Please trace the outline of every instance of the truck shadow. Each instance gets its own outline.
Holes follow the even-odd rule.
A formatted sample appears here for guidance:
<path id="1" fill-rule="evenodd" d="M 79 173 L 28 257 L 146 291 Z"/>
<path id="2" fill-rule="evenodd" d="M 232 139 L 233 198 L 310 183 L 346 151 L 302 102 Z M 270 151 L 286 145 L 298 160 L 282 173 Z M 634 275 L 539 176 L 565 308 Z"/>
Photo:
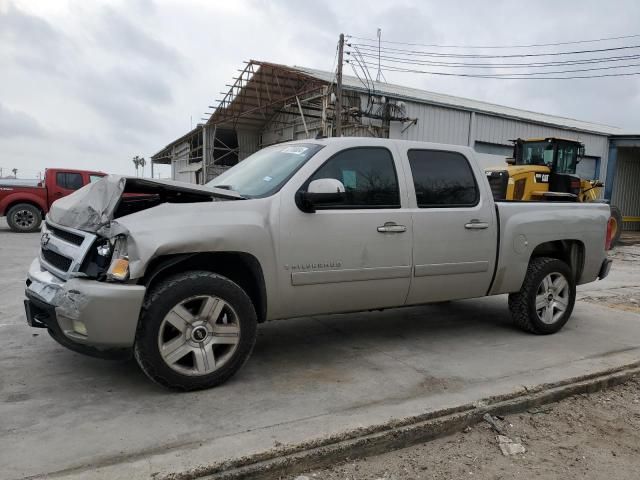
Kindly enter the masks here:
<path id="1" fill-rule="evenodd" d="M 253 354 L 243 369 L 225 385 L 209 391 L 259 389 L 266 384 L 273 385 L 274 379 L 296 379 L 297 388 L 307 381 L 316 388 L 322 384 L 330 385 L 348 381 L 357 372 L 349 368 L 350 363 L 371 363 L 375 372 L 385 368 L 374 365 L 381 359 L 388 364 L 396 361 L 402 364 L 402 358 L 416 357 L 420 361 L 437 357 L 448 358 L 453 351 L 480 347 L 485 348 L 509 341 L 509 337 L 525 335 L 511 326 L 505 298 L 498 297 L 370 312 L 317 316 L 270 322 L 259 326 L 258 337 Z M 168 391 L 154 384 L 146 378 L 133 359 L 126 361 L 109 361 L 85 357 L 56 346 L 54 357 L 50 362 L 55 373 L 69 388 L 69 381 L 95 393 L 134 398 L 140 395 L 168 395 Z M 428 368 L 415 370 L 430 378 Z M 60 386 L 49 384 L 48 389 L 56 389 Z"/>

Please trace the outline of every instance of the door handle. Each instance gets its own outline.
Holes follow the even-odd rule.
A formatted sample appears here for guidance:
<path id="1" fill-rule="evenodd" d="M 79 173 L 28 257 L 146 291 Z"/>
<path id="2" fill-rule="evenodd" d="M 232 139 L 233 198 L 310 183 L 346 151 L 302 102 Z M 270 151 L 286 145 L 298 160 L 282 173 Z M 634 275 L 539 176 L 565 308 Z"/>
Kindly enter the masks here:
<path id="1" fill-rule="evenodd" d="M 402 225 L 399 225 L 394 222 L 387 222 L 382 226 L 378 226 L 376 230 L 380 233 L 401 233 L 406 231 L 406 226 Z"/>
<path id="2" fill-rule="evenodd" d="M 487 229 L 489 226 L 489 224 L 485 222 L 481 222 L 475 219 L 470 221 L 470 222 L 465 224 L 465 228 L 467 229 L 474 230 Z"/>

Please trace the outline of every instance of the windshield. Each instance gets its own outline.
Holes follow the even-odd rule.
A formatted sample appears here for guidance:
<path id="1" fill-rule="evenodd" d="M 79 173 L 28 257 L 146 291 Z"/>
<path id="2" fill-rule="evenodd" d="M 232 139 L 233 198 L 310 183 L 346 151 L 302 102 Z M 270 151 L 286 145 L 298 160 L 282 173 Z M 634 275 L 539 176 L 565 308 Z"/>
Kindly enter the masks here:
<path id="1" fill-rule="evenodd" d="M 551 167 L 553 162 L 553 143 L 544 141 L 538 142 L 527 142 L 522 145 L 522 159 L 520 164 L 525 165 L 539 165 Z"/>
<path id="2" fill-rule="evenodd" d="M 323 146 L 318 144 L 285 144 L 266 148 L 255 153 L 206 184 L 211 187 L 226 188 L 234 191 L 247 198 L 259 198 L 268 196 L 278 191 L 287 180 Z"/>
<path id="3" fill-rule="evenodd" d="M 556 169 L 557 173 L 575 174 L 578 161 L 578 146 L 573 144 L 558 145 L 557 163 L 557 167 Z"/>

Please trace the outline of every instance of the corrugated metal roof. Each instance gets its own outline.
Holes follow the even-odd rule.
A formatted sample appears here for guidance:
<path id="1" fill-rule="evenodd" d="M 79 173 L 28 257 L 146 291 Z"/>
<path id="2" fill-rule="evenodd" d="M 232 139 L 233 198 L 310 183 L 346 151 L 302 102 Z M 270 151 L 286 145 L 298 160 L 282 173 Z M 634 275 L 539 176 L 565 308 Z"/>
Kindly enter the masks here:
<path id="1" fill-rule="evenodd" d="M 618 135 L 624 133 L 622 129 L 612 126 L 551 115 L 514 108 L 471 99 L 449 95 L 392 84 L 374 81 L 373 85 L 377 94 L 386 95 L 407 100 L 474 111 L 548 125 L 550 125 L 605 135 Z M 304 67 L 294 66 L 289 67 L 326 82 L 331 83 L 335 78 L 335 74 L 331 72 Z M 357 77 L 343 75 L 343 85 L 350 89 L 366 92 L 368 91 Z"/>

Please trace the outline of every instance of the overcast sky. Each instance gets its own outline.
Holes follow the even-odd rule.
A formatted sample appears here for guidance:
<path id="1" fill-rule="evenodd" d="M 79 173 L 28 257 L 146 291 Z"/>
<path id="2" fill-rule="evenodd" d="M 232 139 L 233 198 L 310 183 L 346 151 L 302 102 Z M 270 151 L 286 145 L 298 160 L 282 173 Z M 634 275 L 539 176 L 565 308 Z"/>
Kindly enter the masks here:
<path id="1" fill-rule="evenodd" d="M 134 173 L 131 158 L 136 155 L 147 157 L 190 129 L 192 116 L 194 125 L 231 80 L 244 60 L 255 59 L 330 70 L 339 32 L 374 38 L 378 27 L 382 28 L 383 39 L 416 43 L 505 45 L 567 41 L 640 33 L 640 2 L 636 1 L 472 1 L 376 1 L 230 0 L 222 1 L 170 0 L 87 1 L 79 0 L 0 0 L 0 168 L 19 170 L 18 177 L 33 177 L 44 168 L 56 166 L 95 169 L 117 173 Z M 553 81 L 517 81 L 434 77 L 386 72 L 387 81 L 532 110 L 614 125 L 640 133 L 640 76 L 600 79 Z M 640 37 L 620 43 L 640 44 Z"/>

